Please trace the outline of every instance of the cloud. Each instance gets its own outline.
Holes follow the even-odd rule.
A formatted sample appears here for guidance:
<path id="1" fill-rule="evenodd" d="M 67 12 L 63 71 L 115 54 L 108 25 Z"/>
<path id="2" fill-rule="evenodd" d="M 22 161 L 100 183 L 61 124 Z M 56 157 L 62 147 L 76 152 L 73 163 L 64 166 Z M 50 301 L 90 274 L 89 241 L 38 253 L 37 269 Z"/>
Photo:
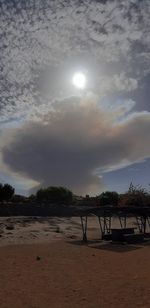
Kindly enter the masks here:
<path id="1" fill-rule="evenodd" d="M 0 43 L 1 54 L 0 65 L 0 120 L 4 120 L 13 116 L 24 117 L 32 116 L 37 108 L 42 110 L 48 106 L 49 101 L 58 97 L 62 97 L 62 90 L 61 83 L 57 83 L 60 73 L 64 75 L 70 67 L 68 63 L 72 63 L 72 68 L 77 60 L 81 63 L 85 60 L 87 67 L 90 60 L 98 69 L 99 74 L 101 74 L 101 67 L 104 66 L 104 71 L 107 70 L 106 79 L 109 83 L 110 70 L 112 75 L 114 74 L 113 82 L 110 82 L 111 92 L 118 90 L 125 90 L 129 91 L 136 88 L 138 82 L 144 75 L 149 73 L 149 50 L 150 38 L 149 34 L 150 22 L 149 16 L 150 12 L 150 4 L 149 0 L 139 1 L 128 0 L 102 1 L 92 1 L 88 0 L 80 1 L 69 1 L 31 0 L 26 3 L 23 1 L 13 0 L 15 1 L 1 1 L 0 10 L 0 34 L 1 38 Z M 43 78 L 43 73 L 49 68 L 49 90 L 47 97 L 38 82 Z M 52 81 L 55 73 L 56 84 L 52 85 Z M 99 93 L 99 83 L 94 91 Z M 64 96 L 70 96 L 66 89 Z M 122 80 L 125 80 L 124 87 Z"/>
<path id="2" fill-rule="evenodd" d="M 128 92 L 136 90 L 138 87 L 138 80 L 127 76 L 126 75 L 123 71 L 118 74 L 113 74 L 112 76 L 108 76 L 102 75 L 104 76 L 99 77 L 99 94 L 102 96 L 107 96 L 107 95 L 112 93 L 124 91 L 124 92 Z"/>
<path id="3" fill-rule="evenodd" d="M 52 110 L 47 115 L 43 116 L 37 121 L 31 121 L 26 123 L 21 127 L 7 132 L 5 131 L 5 144 L 2 148 L 3 161 L 12 171 L 20 173 L 21 175 L 38 182 L 41 186 L 50 185 L 63 185 L 73 189 L 74 192 L 79 193 L 100 192 L 103 187 L 102 177 L 103 173 L 113 169 L 114 170 L 131 164 L 138 161 L 148 158 L 150 155 L 149 132 L 150 128 L 150 113 L 146 112 L 135 113 L 131 111 L 128 114 L 130 101 L 123 109 L 118 106 L 113 109 L 104 109 L 102 105 L 98 103 L 94 96 L 90 95 L 83 99 L 76 97 L 69 98 L 62 101 L 58 101 L 52 104 Z M 9 137 L 8 143 L 6 141 Z"/>
<path id="4" fill-rule="evenodd" d="M 150 55 L 149 51 L 150 39 L 149 33 L 150 25 L 150 1 L 128 0 L 101 1 L 91 0 L 76 1 L 48 0 L 10 1 L 0 0 L 0 47 L 1 51 L 0 68 L 0 123 L 5 141 L 1 143 L 4 163 L 14 172 L 40 183 L 41 185 L 56 184 L 70 185 L 77 192 L 97 191 L 103 185 L 101 175 L 105 172 L 126 166 L 149 156 L 148 134 L 149 128 L 149 112 L 133 113 L 132 109 L 134 102 L 130 99 L 111 105 L 109 101 L 109 96 L 113 101 L 117 94 L 129 98 L 131 91 L 139 91 L 144 82 L 143 78 L 150 73 Z M 86 70 L 88 88 L 78 97 L 79 92 L 71 86 L 71 76 L 77 70 Z M 100 103 L 101 98 L 105 98 L 105 106 Z M 1 162 L 1 172 L 5 169 Z M 12 129 L 6 132 L 8 125 Z M 88 94 L 90 91 L 95 94 Z"/>

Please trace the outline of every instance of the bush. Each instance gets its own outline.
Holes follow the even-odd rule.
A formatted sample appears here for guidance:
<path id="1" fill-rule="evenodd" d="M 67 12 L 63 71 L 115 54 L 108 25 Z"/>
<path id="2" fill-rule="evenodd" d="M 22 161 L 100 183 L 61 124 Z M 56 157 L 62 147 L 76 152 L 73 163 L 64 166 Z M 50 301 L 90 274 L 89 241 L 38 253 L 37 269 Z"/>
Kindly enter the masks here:
<path id="1" fill-rule="evenodd" d="M 139 185 L 135 186 L 134 186 L 131 181 L 128 191 L 124 194 L 123 193 L 120 197 L 120 202 L 118 203 L 122 206 L 145 206 L 149 205 L 150 200 L 150 196 L 146 190 L 146 189 Z"/>
<path id="2" fill-rule="evenodd" d="M 40 202 L 60 203 L 68 203 L 72 202 L 73 198 L 73 195 L 71 191 L 66 188 L 62 187 L 61 187 L 49 186 L 51 187 L 43 188 L 37 191 L 36 196 L 37 200 Z"/>
<path id="3" fill-rule="evenodd" d="M 5 185 L 0 184 L 0 201 L 7 201 L 11 199 L 12 199 L 13 196 L 15 192 L 15 190 L 12 186 L 8 184 L 3 184 Z"/>
<path id="4" fill-rule="evenodd" d="M 117 206 L 118 204 L 118 193 L 113 191 L 114 192 L 107 191 L 102 193 L 101 193 L 99 197 L 100 203 L 100 205 L 104 206 L 107 205 L 105 206 L 110 205 Z"/>

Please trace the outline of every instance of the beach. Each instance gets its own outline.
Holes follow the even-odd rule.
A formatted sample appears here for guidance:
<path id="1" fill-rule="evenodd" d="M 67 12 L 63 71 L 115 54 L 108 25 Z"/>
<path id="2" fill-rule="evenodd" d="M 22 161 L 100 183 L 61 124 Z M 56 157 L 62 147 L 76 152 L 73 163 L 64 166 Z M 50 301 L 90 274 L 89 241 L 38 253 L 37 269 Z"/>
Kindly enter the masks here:
<path id="1" fill-rule="evenodd" d="M 150 242 L 136 245 L 121 245 L 109 243 L 103 243 L 97 240 L 90 242 L 85 246 L 81 241 L 81 230 L 76 220 L 74 222 L 74 229 L 76 227 L 76 235 L 75 229 L 64 231 L 71 226 L 69 222 L 63 227 L 64 221 L 59 222 L 59 230 L 54 223 L 52 231 L 43 229 L 43 223 L 36 220 L 32 223 L 26 220 L 26 223 L 29 229 L 25 237 L 25 227 L 20 227 L 20 242 L 15 241 L 15 236 L 12 234 L 17 234 L 17 223 L 12 231 L 6 229 L 6 225 L 11 228 L 12 218 L 3 219 L 3 231 L 1 239 L 0 256 L 0 308 L 8 308 L 12 307 L 17 308 L 72 308 L 81 307 L 94 308 L 105 307 L 120 308 L 149 307 L 150 287 L 150 268 L 149 264 L 150 256 Z M 32 231 L 39 231 L 41 235 L 30 239 L 31 234 L 37 234 Z M 97 230 L 91 228 L 91 232 L 96 234 Z M 21 218 L 14 218 L 19 221 L 25 224 Z M 41 223 L 41 231 L 36 228 Z M 2 243 L 2 237 L 8 240 Z M 48 222 L 44 221 L 45 229 Z M 42 241 L 42 234 L 45 234 L 45 236 Z M 9 232 L 13 232 L 10 234 L 4 234 Z"/>

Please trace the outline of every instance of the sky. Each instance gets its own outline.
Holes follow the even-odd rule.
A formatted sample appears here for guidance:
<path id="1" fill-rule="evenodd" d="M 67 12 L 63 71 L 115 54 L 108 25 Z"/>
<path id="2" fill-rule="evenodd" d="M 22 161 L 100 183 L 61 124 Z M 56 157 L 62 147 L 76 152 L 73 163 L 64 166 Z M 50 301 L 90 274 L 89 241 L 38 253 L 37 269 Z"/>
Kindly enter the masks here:
<path id="1" fill-rule="evenodd" d="M 150 44 L 150 0 L 144 0 L 82 0 L 54 0 L 0 0 L 0 148 L 0 182 L 7 182 L 16 187 L 16 193 L 28 195 L 41 187 L 52 185 L 65 186 L 78 195 L 96 195 L 106 190 L 112 190 L 123 192 L 127 190 L 131 181 L 136 185 L 139 184 L 148 187 L 150 180 L 149 176 L 150 164 Z M 73 77 L 78 72 L 82 73 L 86 80 L 84 88 L 77 88 L 72 81 Z"/>

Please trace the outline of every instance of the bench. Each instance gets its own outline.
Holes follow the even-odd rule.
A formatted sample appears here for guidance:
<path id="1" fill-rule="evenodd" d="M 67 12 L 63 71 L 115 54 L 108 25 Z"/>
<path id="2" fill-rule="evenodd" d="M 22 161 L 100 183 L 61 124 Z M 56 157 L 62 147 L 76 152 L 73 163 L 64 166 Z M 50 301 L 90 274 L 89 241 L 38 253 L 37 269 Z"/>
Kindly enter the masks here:
<path id="1" fill-rule="evenodd" d="M 124 228 L 120 229 L 116 228 L 115 229 L 111 229 L 112 235 L 112 241 L 123 242 L 125 241 L 125 237 L 123 236 L 128 235 L 134 235 L 134 229 L 136 228 Z"/>
<path id="2" fill-rule="evenodd" d="M 150 239 L 150 233 L 145 233 L 144 236 L 144 238 Z"/>
<path id="3" fill-rule="evenodd" d="M 131 244 L 129 243 L 139 243 L 144 241 L 144 234 L 124 234 L 124 239 L 127 243 Z"/>

